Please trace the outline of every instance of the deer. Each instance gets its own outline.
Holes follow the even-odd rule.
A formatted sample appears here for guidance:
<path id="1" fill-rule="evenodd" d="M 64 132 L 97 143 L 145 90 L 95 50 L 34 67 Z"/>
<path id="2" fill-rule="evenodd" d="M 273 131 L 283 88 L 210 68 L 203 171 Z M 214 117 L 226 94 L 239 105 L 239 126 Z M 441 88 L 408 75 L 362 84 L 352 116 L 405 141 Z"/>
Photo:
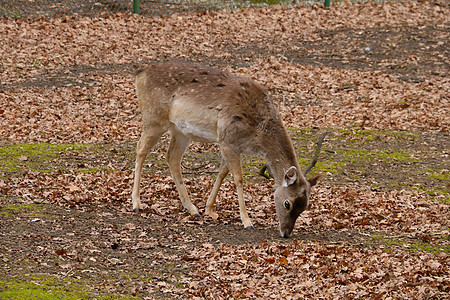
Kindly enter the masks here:
<path id="1" fill-rule="evenodd" d="M 192 63 L 169 61 L 151 65 L 136 72 L 136 89 L 143 126 L 142 134 L 137 144 L 132 197 L 133 210 L 138 213 L 142 208 L 139 189 L 144 162 L 148 153 L 156 144 L 164 133 L 170 132 L 170 141 L 166 157 L 169 168 L 183 206 L 191 215 L 200 216 L 199 210 L 191 201 L 183 180 L 181 166 L 182 156 L 192 141 L 218 144 L 221 155 L 220 167 L 205 207 L 205 214 L 217 219 L 218 215 L 213 209 L 221 185 L 226 176 L 231 173 L 236 187 L 239 205 L 240 216 L 243 226 L 248 229 L 255 229 L 246 209 L 244 194 L 243 173 L 241 165 L 241 154 L 257 155 L 265 159 L 273 174 L 274 180 L 274 200 L 280 236 L 286 238 L 291 236 L 297 218 L 307 208 L 312 188 L 323 175 L 317 175 L 307 179 L 301 171 L 292 141 L 266 88 L 255 81 L 214 68 Z"/>

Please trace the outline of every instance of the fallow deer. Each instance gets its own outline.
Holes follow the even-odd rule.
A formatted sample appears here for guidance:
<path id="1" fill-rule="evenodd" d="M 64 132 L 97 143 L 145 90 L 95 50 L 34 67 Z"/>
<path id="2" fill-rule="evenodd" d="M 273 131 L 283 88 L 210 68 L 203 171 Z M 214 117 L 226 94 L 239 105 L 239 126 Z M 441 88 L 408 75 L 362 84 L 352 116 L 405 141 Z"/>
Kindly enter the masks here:
<path id="1" fill-rule="evenodd" d="M 307 207 L 311 188 L 319 181 L 320 175 L 307 180 L 300 170 L 292 142 L 268 93 L 261 85 L 249 79 L 243 78 L 217 69 L 194 64 L 175 62 L 169 62 L 152 65 L 138 72 L 136 76 L 136 87 L 143 124 L 143 133 L 137 145 L 137 152 L 134 183 L 132 195 L 133 210 L 138 211 L 142 208 L 139 189 L 143 164 L 148 152 L 158 141 L 163 133 L 170 131 L 171 137 L 166 159 L 183 205 L 191 215 L 199 215 L 198 209 L 191 202 L 182 178 L 181 165 L 182 156 L 191 141 L 214 143 L 219 145 L 222 158 L 217 178 L 207 202 L 205 212 L 216 219 L 218 215 L 212 210 L 222 182 L 230 171 L 233 176 L 237 190 L 241 219 L 245 228 L 254 229 L 246 209 L 243 190 L 243 178 L 240 158 L 241 154 L 257 154 L 266 160 L 274 175 L 275 187 L 274 201 L 279 223 L 279 229 L 281 237 L 290 237 L 297 218 Z"/>

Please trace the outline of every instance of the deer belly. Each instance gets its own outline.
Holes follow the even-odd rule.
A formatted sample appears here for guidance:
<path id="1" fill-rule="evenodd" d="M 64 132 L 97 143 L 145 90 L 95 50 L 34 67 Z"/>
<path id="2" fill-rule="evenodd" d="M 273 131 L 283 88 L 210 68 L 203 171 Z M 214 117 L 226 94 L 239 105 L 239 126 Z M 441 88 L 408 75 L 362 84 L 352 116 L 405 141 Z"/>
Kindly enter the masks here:
<path id="1" fill-rule="evenodd" d="M 217 123 L 217 115 L 213 113 L 208 109 L 193 109 L 193 107 L 188 107 L 181 104 L 183 103 L 175 103 L 171 110 L 170 117 L 171 127 L 174 128 L 192 140 L 203 142 L 218 142 Z"/>
<path id="2" fill-rule="evenodd" d="M 212 142 L 210 143 L 218 142 L 218 137 L 217 132 L 209 128 L 205 128 L 202 124 L 187 122 L 184 120 L 172 120 L 172 128 L 174 127 L 180 132 L 192 140 L 202 142 Z"/>

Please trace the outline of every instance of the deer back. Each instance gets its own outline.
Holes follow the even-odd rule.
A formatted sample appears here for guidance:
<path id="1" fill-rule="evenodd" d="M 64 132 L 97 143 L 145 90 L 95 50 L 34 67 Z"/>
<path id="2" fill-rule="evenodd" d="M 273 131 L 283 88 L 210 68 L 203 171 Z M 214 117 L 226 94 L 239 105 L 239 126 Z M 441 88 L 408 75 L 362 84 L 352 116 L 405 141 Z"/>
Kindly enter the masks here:
<path id="1" fill-rule="evenodd" d="M 260 85 L 249 79 L 240 77 L 217 69 L 198 65 L 175 62 L 151 65 L 137 74 L 136 82 L 140 109 L 145 123 L 163 122 L 167 127 L 173 126 L 191 139 L 201 141 L 226 143 L 235 147 L 241 152 L 259 152 L 262 135 L 275 124 L 281 122 L 277 112 L 266 90 Z"/>

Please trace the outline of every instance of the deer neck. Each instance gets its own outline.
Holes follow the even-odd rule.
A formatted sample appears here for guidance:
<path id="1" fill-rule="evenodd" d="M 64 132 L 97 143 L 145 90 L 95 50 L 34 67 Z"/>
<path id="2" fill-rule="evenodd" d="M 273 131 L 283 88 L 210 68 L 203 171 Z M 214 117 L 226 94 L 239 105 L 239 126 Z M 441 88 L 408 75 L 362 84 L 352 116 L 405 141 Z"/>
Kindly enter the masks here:
<path id="1" fill-rule="evenodd" d="M 303 178 L 302 172 L 300 169 L 292 142 L 285 129 L 283 127 L 283 130 L 275 135 L 273 135 L 266 140 L 270 141 L 266 144 L 265 158 L 272 171 L 274 178 L 276 187 L 281 186 L 283 182 L 285 173 L 290 167 L 294 166 L 297 168 L 300 178 Z"/>

